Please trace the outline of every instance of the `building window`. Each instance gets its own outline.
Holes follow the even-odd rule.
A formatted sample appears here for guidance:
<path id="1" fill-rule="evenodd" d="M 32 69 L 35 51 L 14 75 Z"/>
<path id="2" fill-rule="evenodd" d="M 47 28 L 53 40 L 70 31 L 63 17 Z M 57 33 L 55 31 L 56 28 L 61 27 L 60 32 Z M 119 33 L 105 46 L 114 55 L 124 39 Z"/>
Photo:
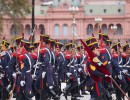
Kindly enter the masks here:
<path id="1" fill-rule="evenodd" d="M 121 9 L 118 9 L 118 13 L 121 13 Z"/>
<path id="2" fill-rule="evenodd" d="M 93 33 L 93 25 L 91 24 L 90 23 L 87 27 L 87 34 L 90 35 Z"/>
<path id="3" fill-rule="evenodd" d="M 71 1 L 74 2 L 74 0 Z"/>
<path id="4" fill-rule="evenodd" d="M 60 2 L 60 0 L 57 1 Z"/>
<path id="5" fill-rule="evenodd" d="M 31 30 L 30 25 L 26 25 L 25 28 L 26 34 L 30 35 L 31 34 Z"/>
<path id="6" fill-rule="evenodd" d="M 117 24 L 117 35 L 122 35 L 123 33 L 122 25 L 121 24 Z"/>
<path id="7" fill-rule="evenodd" d="M 66 36 L 68 35 L 68 26 L 69 25 L 65 24 L 63 26 L 63 35 Z"/>
<path id="8" fill-rule="evenodd" d="M 93 11 L 94 10 L 90 9 L 90 13 L 93 13 Z"/>
<path id="9" fill-rule="evenodd" d="M 41 14 L 44 14 L 44 10 L 41 10 Z"/>
<path id="10" fill-rule="evenodd" d="M 60 34 L 60 29 L 59 24 L 55 24 L 54 28 L 55 36 L 59 36 Z"/>
<path id="11" fill-rule="evenodd" d="M 107 26 L 108 25 L 104 24 L 102 26 L 102 32 L 105 34 L 109 33 L 108 32 Z"/>
<path id="12" fill-rule="evenodd" d="M 45 30 L 44 25 L 41 24 L 40 26 L 39 24 L 39 28 L 40 34 L 45 34 Z"/>
<path id="13" fill-rule="evenodd" d="M 108 12 L 106 11 L 108 10 L 104 9 L 104 13 Z"/>

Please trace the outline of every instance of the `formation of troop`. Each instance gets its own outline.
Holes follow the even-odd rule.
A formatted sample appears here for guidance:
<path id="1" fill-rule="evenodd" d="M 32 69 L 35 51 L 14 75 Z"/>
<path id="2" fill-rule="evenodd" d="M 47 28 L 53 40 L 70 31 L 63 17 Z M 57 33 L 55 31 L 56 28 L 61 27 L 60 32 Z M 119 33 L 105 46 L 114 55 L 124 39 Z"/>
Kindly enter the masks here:
<path id="1" fill-rule="evenodd" d="M 99 37 L 97 40 L 93 35 L 85 41 L 79 38 L 80 45 L 76 45 L 71 42 L 66 44 L 64 44 L 57 40 L 52 39 L 49 35 L 44 34 L 40 34 L 40 41 L 32 43 L 32 34 L 28 40 L 24 38 L 24 33 L 22 36 L 15 39 L 15 45 L 13 46 L 7 41 L 5 37 L 3 39 L 1 44 L 0 61 L 0 100 L 10 100 L 13 96 L 17 100 L 32 100 L 35 96 L 35 100 L 61 100 L 61 95 L 65 97 L 66 100 L 68 100 L 67 96 L 71 96 L 71 100 L 81 100 L 77 99 L 85 95 L 88 95 L 87 90 L 91 96 L 90 100 L 113 100 L 112 95 L 114 92 L 116 95 L 116 100 L 125 100 L 124 98 L 130 98 L 130 54 L 129 43 L 121 44 L 120 40 L 114 43 L 110 40 L 107 34 L 99 33 Z M 62 84 L 67 85 L 62 89 Z"/>

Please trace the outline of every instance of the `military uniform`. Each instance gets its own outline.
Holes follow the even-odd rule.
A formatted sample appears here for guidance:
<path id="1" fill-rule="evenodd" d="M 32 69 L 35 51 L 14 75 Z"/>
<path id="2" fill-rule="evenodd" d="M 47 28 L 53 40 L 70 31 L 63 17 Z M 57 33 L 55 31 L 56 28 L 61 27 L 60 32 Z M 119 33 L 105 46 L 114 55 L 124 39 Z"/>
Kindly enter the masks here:
<path id="1" fill-rule="evenodd" d="M 23 99 L 27 100 L 31 100 L 32 96 L 33 98 L 32 83 L 31 69 L 32 67 L 32 59 L 28 51 L 31 44 L 28 40 L 21 40 L 21 47 L 22 45 L 21 51 L 22 51 L 20 56 L 18 57 L 19 59 L 19 74 L 17 80 L 17 87 L 16 85 L 17 89 L 17 93 L 16 100 L 25 100 Z"/>
<path id="2" fill-rule="evenodd" d="M 118 60 L 119 62 L 119 56 L 118 49 L 120 45 L 120 42 L 116 42 L 118 43 L 113 44 L 112 48 L 115 50 L 112 52 L 112 62 L 113 74 L 112 72 L 113 76 L 113 77 L 120 86 L 121 84 L 122 89 L 125 90 L 127 86 L 127 83 L 124 76 L 121 71 L 123 70 L 119 67 L 119 65 Z M 119 89 L 115 87 L 116 89 L 116 96 L 118 100 L 122 100 L 120 99 L 124 96 L 120 94 L 122 94 L 120 90 Z"/>
<path id="3" fill-rule="evenodd" d="M 10 62 L 11 56 L 8 50 L 6 49 L 9 47 L 10 43 L 4 39 L 3 38 L 2 45 L 1 49 L 2 49 L 0 60 L 1 60 L 1 87 L 2 85 L 1 90 L 1 94 L 2 92 L 1 97 L 2 100 L 6 100 L 8 98 L 8 94 L 9 94 L 7 90 L 8 84 L 9 86 L 10 81 L 8 77 L 9 77 L 9 72 L 8 67 L 9 69 L 8 64 L 9 60 Z"/>
<path id="4" fill-rule="evenodd" d="M 39 74 L 42 74 L 39 76 L 41 77 L 40 80 L 41 85 L 40 83 L 41 89 L 44 91 L 42 92 L 41 92 L 41 99 L 42 100 L 45 98 L 43 97 L 42 96 L 46 95 L 44 94 L 42 94 L 43 93 L 45 93 L 45 90 L 48 94 L 52 94 L 51 95 L 54 99 L 58 99 L 59 98 L 56 93 L 55 93 L 53 89 L 54 87 L 53 72 L 53 67 L 51 63 L 51 61 L 52 57 L 50 48 L 48 46 L 49 42 L 48 38 L 49 40 L 49 36 L 47 35 L 42 35 L 40 36 L 41 42 L 41 47 L 42 47 L 40 51 L 40 62 L 41 62 L 45 64 L 40 66 Z M 45 74 L 46 72 L 46 76 Z"/>

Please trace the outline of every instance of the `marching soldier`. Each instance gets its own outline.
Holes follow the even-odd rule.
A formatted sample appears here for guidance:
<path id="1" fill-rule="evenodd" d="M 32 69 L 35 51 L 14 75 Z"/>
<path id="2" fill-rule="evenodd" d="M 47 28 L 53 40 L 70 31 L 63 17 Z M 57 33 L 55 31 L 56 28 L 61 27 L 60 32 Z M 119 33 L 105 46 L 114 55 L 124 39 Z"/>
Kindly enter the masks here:
<path id="1" fill-rule="evenodd" d="M 122 85 L 120 86 L 124 89 L 122 90 L 125 90 L 127 86 L 127 83 L 125 79 L 123 73 L 122 75 L 122 71 L 120 67 L 119 66 L 119 62 L 118 64 L 119 58 L 119 53 L 118 52 L 120 45 L 121 47 L 120 42 L 116 42 L 118 43 L 114 43 L 112 46 L 112 62 L 113 74 L 112 72 L 113 76 L 113 77 L 119 85 Z M 116 89 L 116 96 L 118 100 L 122 100 L 120 99 L 124 96 L 120 94 L 122 94 L 120 90 L 119 89 L 115 87 Z"/>
<path id="2" fill-rule="evenodd" d="M 43 34 L 40 35 L 41 43 L 40 58 L 40 62 L 44 63 L 45 64 L 38 67 L 40 67 L 40 71 L 39 73 L 41 74 L 40 83 L 42 84 L 40 84 L 42 92 L 41 90 L 41 98 L 39 99 L 44 100 L 44 99 L 46 100 L 46 97 L 44 97 L 46 92 L 49 94 L 51 94 L 52 97 L 56 100 L 60 99 L 59 98 L 59 96 L 55 93 L 53 89 L 54 89 L 54 85 L 53 82 L 54 82 L 52 74 L 53 72 L 53 67 L 51 63 L 52 55 L 51 56 L 51 51 L 49 47 L 49 36 L 47 35 L 41 35 Z M 46 91 L 47 89 L 48 91 Z"/>
<path id="3" fill-rule="evenodd" d="M 21 53 L 19 57 L 18 56 L 19 60 L 18 59 L 19 63 L 19 69 L 17 73 L 19 73 L 17 81 L 17 93 L 16 100 L 31 100 L 32 96 L 33 98 L 32 83 L 31 69 L 32 67 L 32 59 L 29 53 L 29 51 L 31 43 L 27 40 L 23 39 L 25 40 L 21 40 L 21 50 L 20 48 Z"/>
<path id="4" fill-rule="evenodd" d="M 109 46 L 111 41 L 110 42 L 109 38 L 107 34 L 100 33 L 99 36 L 99 40 L 100 50 L 99 48 L 100 52 L 100 56 L 99 57 L 102 63 L 106 63 L 106 66 L 109 72 L 111 72 L 111 76 L 112 74 L 112 68 L 111 64 L 112 56 L 110 50 L 111 49 L 107 47 Z M 106 90 L 107 91 L 113 92 L 112 91 L 112 82 L 109 83 L 107 82 L 103 79 L 103 85 Z M 105 95 L 109 97 L 107 98 L 111 98 L 109 94 L 107 94 Z"/>
<path id="5" fill-rule="evenodd" d="M 39 46 L 39 42 L 34 42 L 32 46 L 29 48 L 31 49 L 30 56 L 31 56 L 33 60 L 31 73 L 32 75 L 33 83 L 33 87 L 32 85 L 35 97 L 36 100 L 40 100 L 40 97 L 38 83 L 36 82 L 39 82 L 35 79 L 37 79 L 38 71 L 39 66 L 38 68 L 39 64 L 38 59 L 39 55 L 38 57 L 39 48 L 38 50 Z"/>
<path id="6" fill-rule="evenodd" d="M 86 95 L 85 91 L 86 79 L 86 74 L 84 68 L 85 70 L 84 65 L 85 64 L 83 64 L 85 60 L 85 55 L 82 55 L 81 53 L 81 49 L 82 51 L 83 47 L 84 46 L 81 45 L 77 46 L 77 49 L 78 53 L 77 51 L 76 55 L 78 67 L 78 70 L 80 79 L 80 83 L 79 88 L 81 89 L 82 95 Z"/>
<path id="7" fill-rule="evenodd" d="M 120 56 L 119 66 L 121 67 L 122 71 L 123 74 L 125 78 L 128 85 L 126 89 L 126 92 L 128 92 L 128 96 L 130 97 L 130 70 L 129 66 L 130 64 L 130 60 L 128 55 L 127 52 L 126 52 L 129 47 L 129 45 L 127 41 L 125 42 L 127 43 L 122 46 L 121 58 Z"/>
<path id="8" fill-rule="evenodd" d="M 11 57 L 10 52 L 9 54 L 8 48 L 10 44 L 9 42 L 5 40 L 5 39 L 4 37 L 2 41 L 1 50 L 3 52 L 0 53 L 1 67 L 1 73 L 0 74 L 1 78 L 1 82 L 0 82 L 2 86 L 1 89 L 2 87 L 1 91 L 2 89 L 1 94 L 2 92 L 1 97 L 2 100 L 6 100 L 8 96 L 9 92 L 8 94 L 7 88 L 10 82 L 9 77 L 8 79 L 9 75 L 8 77 L 9 73 L 8 68 L 8 62 L 10 61 Z"/>
<path id="9" fill-rule="evenodd" d="M 15 39 L 16 47 L 15 45 L 15 49 L 13 46 L 12 51 L 11 57 L 12 56 L 9 62 L 8 63 L 8 69 L 10 77 L 10 79 L 11 83 L 9 84 L 8 88 L 7 88 L 9 92 L 13 92 L 14 98 L 16 95 L 16 84 L 15 86 L 16 82 L 17 79 L 16 78 L 17 75 L 16 74 L 18 67 L 18 58 L 21 53 L 20 52 L 20 47 L 21 39 L 24 39 L 24 35 L 22 32 L 22 36 Z M 11 95 L 11 93 L 9 97 L 10 99 Z M 14 86 L 14 90 L 13 88 Z M 13 91 L 10 91 L 11 90 Z"/>
<path id="10" fill-rule="evenodd" d="M 60 42 L 56 42 L 56 49 L 57 55 L 56 53 L 57 57 L 57 63 L 58 77 L 58 83 L 61 87 L 61 83 L 64 82 L 65 82 L 65 80 L 64 71 L 65 71 L 63 66 L 65 59 L 65 57 L 62 51 L 61 50 L 61 49 L 64 45 Z"/>
<path id="11" fill-rule="evenodd" d="M 74 55 L 72 53 L 72 47 L 75 46 L 71 43 L 69 43 L 65 45 L 66 47 L 65 56 L 65 60 L 64 64 L 65 72 L 66 76 L 67 86 L 64 91 L 65 93 L 65 98 L 67 99 L 68 92 L 69 94 L 71 91 L 71 100 L 77 100 L 78 92 L 77 88 L 78 84 L 77 75 L 75 74 L 77 74 L 74 66 L 75 62 L 74 64 Z"/>

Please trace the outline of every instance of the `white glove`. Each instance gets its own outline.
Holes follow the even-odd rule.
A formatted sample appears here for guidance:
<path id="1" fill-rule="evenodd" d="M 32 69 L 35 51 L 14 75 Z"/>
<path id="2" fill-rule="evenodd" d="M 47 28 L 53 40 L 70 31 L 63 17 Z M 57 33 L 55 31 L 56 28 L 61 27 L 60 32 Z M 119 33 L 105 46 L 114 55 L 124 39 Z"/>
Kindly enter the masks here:
<path id="1" fill-rule="evenodd" d="M 21 81 L 20 84 L 22 87 L 25 85 L 25 81 Z"/>
<path id="2" fill-rule="evenodd" d="M 17 71 L 16 74 L 21 74 L 21 72 L 19 71 Z"/>
<path id="3" fill-rule="evenodd" d="M 101 62 L 99 62 L 98 65 L 100 66 L 104 63 Z"/>
<path id="4" fill-rule="evenodd" d="M 67 74 L 68 78 L 69 77 L 73 74 L 69 72 Z"/>
<path id="5" fill-rule="evenodd" d="M 118 66 L 122 68 L 124 66 L 120 65 Z"/>
<path id="6" fill-rule="evenodd" d="M 13 73 L 12 75 L 15 79 L 16 77 L 16 73 Z"/>
<path id="7" fill-rule="evenodd" d="M 80 68 L 77 70 L 80 72 L 83 70 Z"/>
<path id="8" fill-rule="evenodd" d="M 118 77 L 121 81 L 122 80 L 122 76 L 120 75 L 118 75 Z"/>
<path id="9" fill-rule="evenodd" d="M 128 70 L 123 69 L 125 70 L 121 71 L 125 74 L 127 74 Z"/>
<path id="10" fill-rule="evenodd" d="M 5 76 L 3 74 L 0 74 L 0 79 L 1 79 Z"/>
<path id="11" fill-rule="evenodd" d="M 110 77 L 110 75 L 105 75 L 105 77 Z"/>
<path id="12" fill-rule="evenodd" d="M 45 78 L 46 72 L 43 72 L 42 74 L 42 78 Z"/>
<path id="13" fill-rule="evenodd" d="M 36 79 L 36 75 L 32 75 L 32 79 L 35 80 Z"/>
<path id="14" fill-rule="evenodd" d="M 125 66 L 128 68 L 130 68 L 130 66 Z"/>

